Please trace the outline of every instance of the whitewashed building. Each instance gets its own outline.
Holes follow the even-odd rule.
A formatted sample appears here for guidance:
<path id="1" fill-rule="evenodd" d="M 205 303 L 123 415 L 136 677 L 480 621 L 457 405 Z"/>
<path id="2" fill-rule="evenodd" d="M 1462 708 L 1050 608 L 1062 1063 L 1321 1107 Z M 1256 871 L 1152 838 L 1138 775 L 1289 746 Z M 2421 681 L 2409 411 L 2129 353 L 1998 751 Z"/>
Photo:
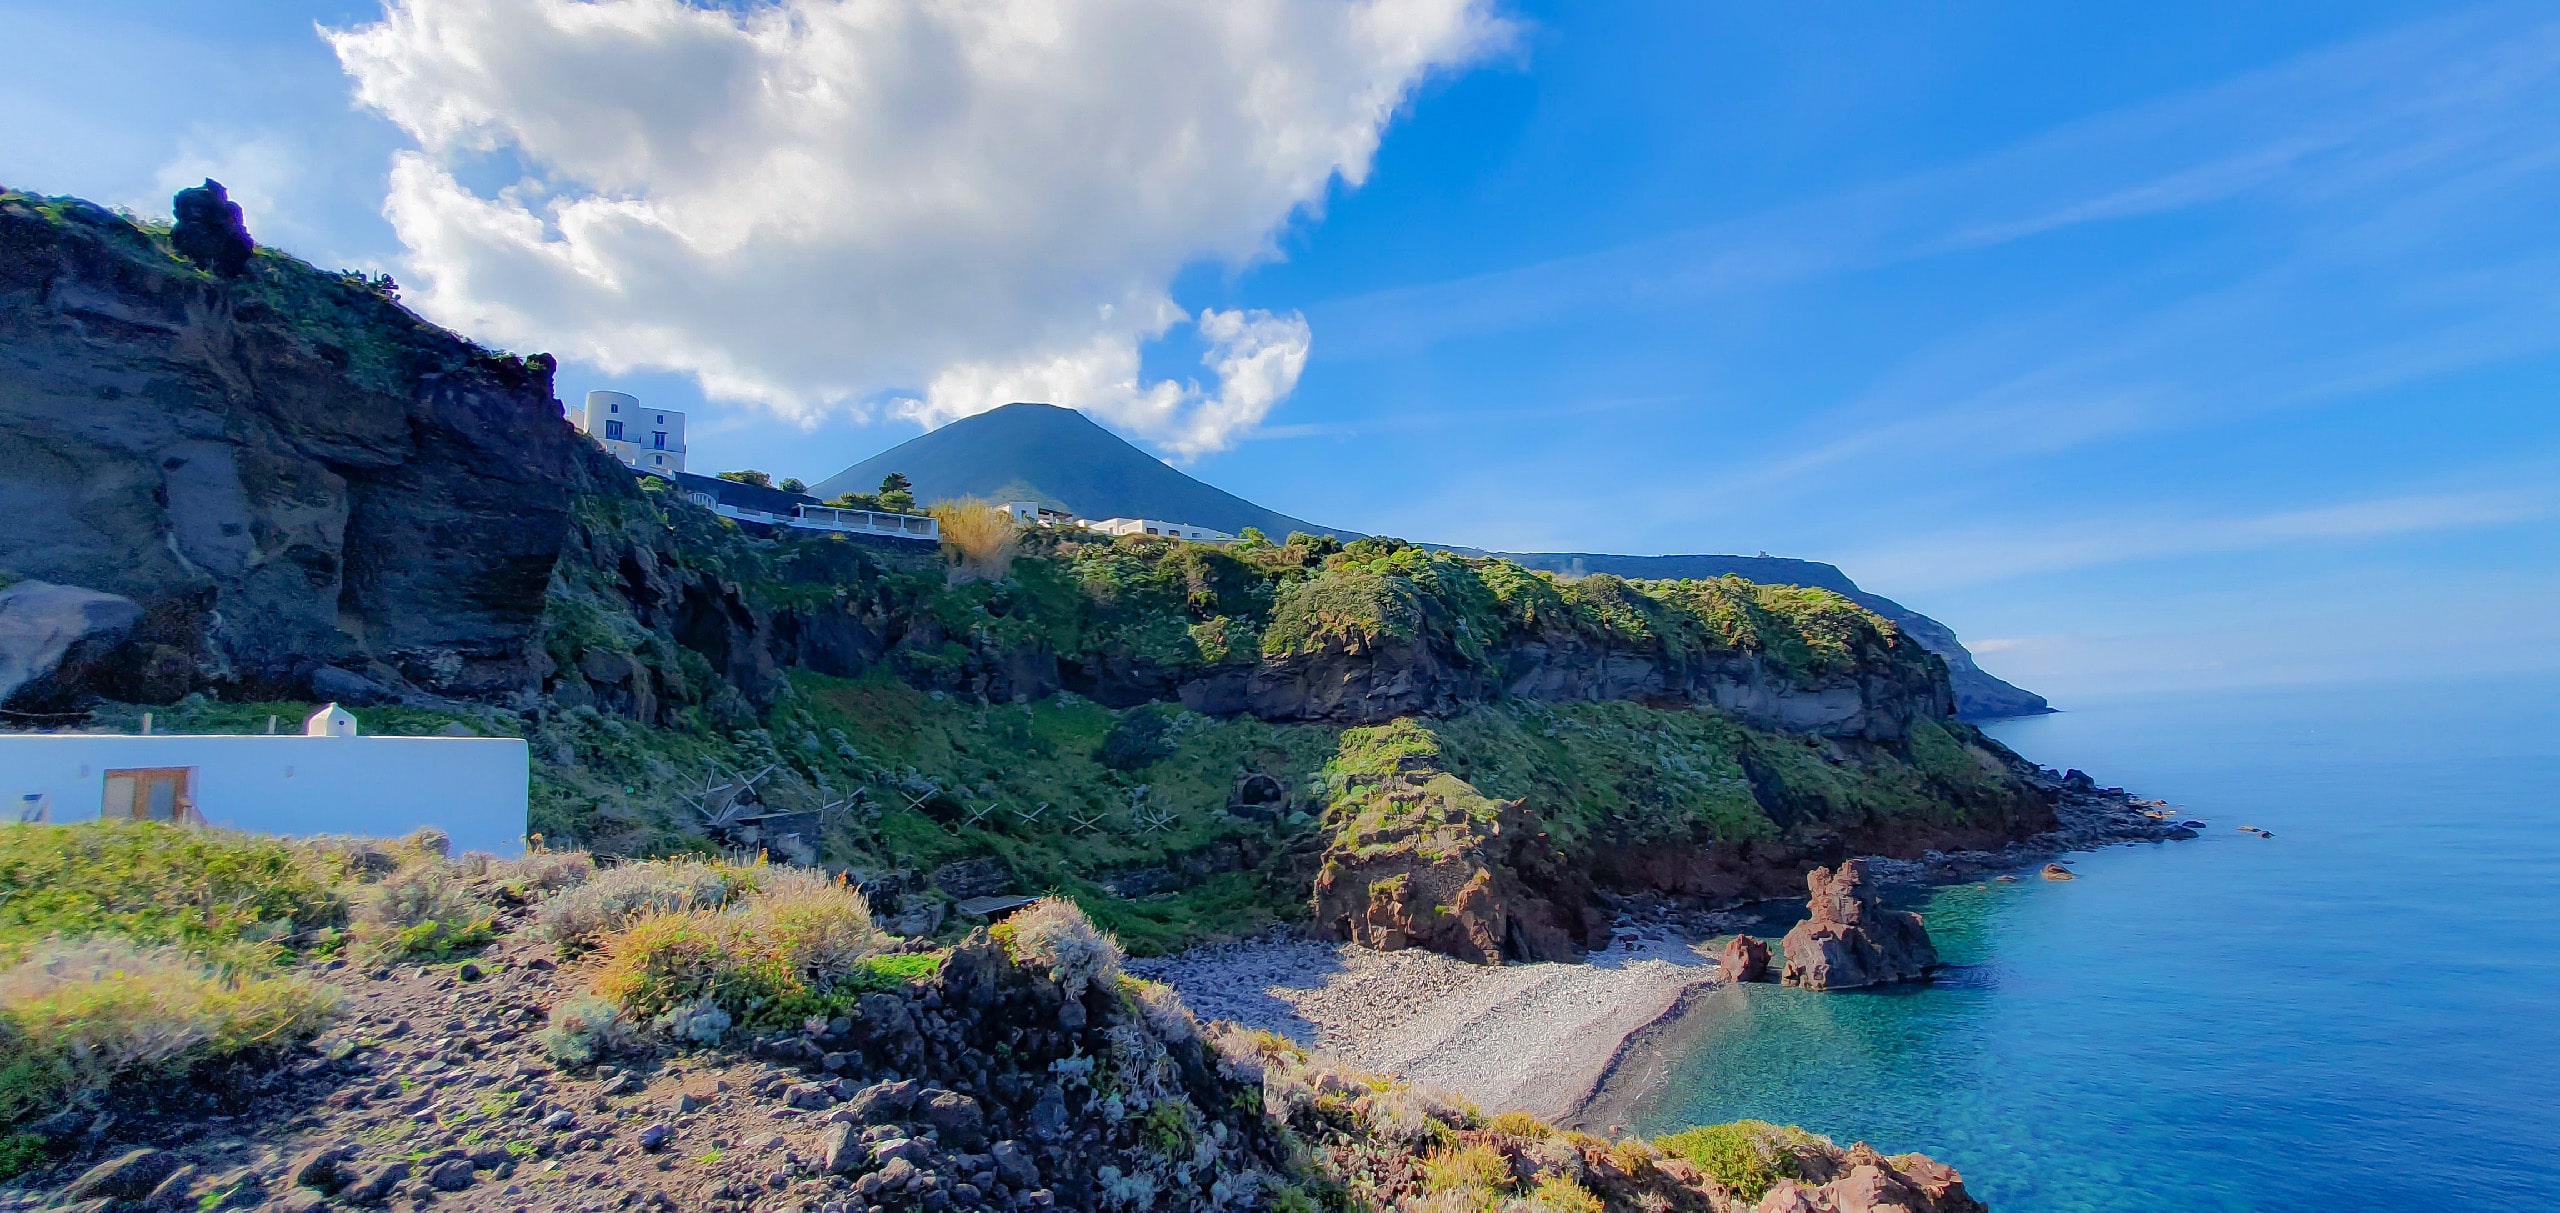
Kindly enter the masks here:
<path id="1" fill-rule="evenodd" d="M 1112 518 L 1084 523 L 1089 529 L 1116 536 L 1141 534 L 1177 538 L 1198 542 L 1223 543 L 1235 541 L 1236 535 L 1190 524 L 1154 519 Z"/>
<path id="2" fill-rule="evenodd" d="M 167 821 L 283 835 L 341 834 L 394 837 L 430 826 L 448 835 L 456 852 L 475 850 L 511 857 L 523 854 L 528 826 L 528 747 L 514 738 L 360 736 L 354 716 L 330 703 L 309 718 L 301 734 L 255 735 L 0 733 L 0 792 L 14 822 L 62 823 L 110 819 Z"/>
<path id="3" fill-rule="evenodd" d="M 641 471 L 670 476 L 685 471 L 685 414 L 681 411 L 643 406 L 637 397 L 619 391 L 600 390 L 588 392 L 583 407 L 571 416 L 576 428 L 592 437 L 623 463 Z"/>

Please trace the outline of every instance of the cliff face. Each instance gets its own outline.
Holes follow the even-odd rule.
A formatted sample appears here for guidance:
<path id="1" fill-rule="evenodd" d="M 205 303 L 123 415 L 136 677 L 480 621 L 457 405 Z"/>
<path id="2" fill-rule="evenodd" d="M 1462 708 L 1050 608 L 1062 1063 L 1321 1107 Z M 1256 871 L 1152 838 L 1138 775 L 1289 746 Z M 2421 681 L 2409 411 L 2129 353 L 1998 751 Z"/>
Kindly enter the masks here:
<path id="1" fill-rule="evenodd" d="M 101 656 L 84 689 L 162 702 L 201 688 L 244 696 L 302 694 L 319 679 L 334 697 L 361 698 L 364 685 L 476 697 L 533 691 L 540 683 L 535 647 L 549 579 L 581 487 L 577 439 L 551 398 L 548 361 L 494 356 L 417 320 L 371 286 L 264 253 L 229 280 L 177 259 L 164 237 L 90 205 L 0 193 L 0 430 L 0 568 L 15 577 L 79 586 L 134 601 L 143 619 L 117 651 Z"/>
<path id="2" fill-rule="evenodd" d="M 323 272 L 265 250 L 218 274 L 176 256 L 167 235 L 77 202 L 0 195 L 0 229 L 0 547 L 0 674 L 13 712 L 212 698 L 393 700 L 529 735 L 538 830 L 625 851 L 738 841 L 685 806 L 707 763 L 771 773 L 758 795 L 821 826 L 813 851 L 919 889 L 918 870 L 1000 854 L 1028 879 L 1090 897 L 1124 930 L 1173 941 L 1286 913 L 1382 946 L 1426 946 L 1480 959 L 1570 955 L 1595 940 L 1599 888 L 1730 899 L 1796 888 L 1804 868 L 1855 853 L 1994 845 L 2052 826 L 2053 811 L 2008 753 L 1956 721 L 1946 664 L 1894 624 L 1831 591 L 1716 579 L 1637 582 L 1602 573 L 1571 579 L 1382 539 L 1205 545 L 1034 530 L 999 575 L 954 585 L 942 553 L 834 536 L 744 530 L 625 470 L 568 427 L 550 394 L 549 361 L 491 354 L 414 318 L 377 282 Z M 1401 739 L 1390 763 L 1369 762 L 1381 728 Z"/>
<path id="3" fill-rule="evenodd" d="M 2051 712 L 2046 699 L 1983 671 L 1952 629 L 1893 600 L 1863 590 L 1838 567 L 1822 562 L 1771 556 L 1695 555 L 1633 556 L 1589 553 L 1500 553 L 1523 567 L 1576 576 L 1599 573 L 1642 579 L 1711 578 L 1734 575 L 1756 582 L 1820 588 L 1838 593 L 1884 619 L 1946 662 L 1957 715 L 1972 721 Z"/>

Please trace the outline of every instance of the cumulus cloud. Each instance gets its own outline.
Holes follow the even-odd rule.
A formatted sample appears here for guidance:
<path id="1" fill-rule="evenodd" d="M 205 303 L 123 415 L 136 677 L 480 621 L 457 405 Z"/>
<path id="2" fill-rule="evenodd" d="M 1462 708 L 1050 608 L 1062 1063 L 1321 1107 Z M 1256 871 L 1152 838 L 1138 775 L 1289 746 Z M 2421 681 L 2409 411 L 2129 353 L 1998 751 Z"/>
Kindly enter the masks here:
<path id="1" fill-rule="evenodd" d="M 1251 428 L 1293 388 L 1312 341 L 1303 318 L 1250 311 L 1186 312 L 1170 295 L 1175 273 L 1202 259 L 1239 265 L 1273 254 L 1273 235 L 1333 186 L 1362 184 L 1384 128 L 1423 78 L 1497 49 L 1509 34 L 1486 0 L 783 0 L 723 10 L 668 0 L 388 0 L 381 21 L 328 34 L 360 100 L 401 127 L 416 145 L 395 155 L 385 212 L 410 253 L 409 296 L 434 317 L 506 345 L 539 346 L 609 368 L 690 371 L 711 396 L 754 401 L 801 421 L 874 405 L 935 422 L 1026 397 L 1087 408 L 1180 454 L 1217 449 Z M 1207 383 L 1145 380 L 1139 351 L 1183 325 L 1203 344 Z"/>

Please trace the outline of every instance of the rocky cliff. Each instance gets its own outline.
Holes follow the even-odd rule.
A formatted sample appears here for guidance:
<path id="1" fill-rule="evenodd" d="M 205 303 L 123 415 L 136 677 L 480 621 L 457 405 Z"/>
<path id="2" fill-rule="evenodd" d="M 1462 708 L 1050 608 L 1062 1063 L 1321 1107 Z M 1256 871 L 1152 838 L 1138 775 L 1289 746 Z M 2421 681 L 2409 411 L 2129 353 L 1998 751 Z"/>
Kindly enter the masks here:
<path id="1" fill-rule="evenodd" d="M 599 490 L 550 391 L 550 361 L 492 354 L 414 318 L 377 285 L 262 250 L 232 278 L 178 256 L 167 235 L 84 203 L 1 193 L 0 200 L 0 462 L 0 568 L 12 577 L 76 586 L 136 603 L 141 619 L 77 686 L 52 686 L 53 701 L 17 707 L 63 707 L 83 692 L 162 703 L 198 689 L 245 697 L 314 694 L 346 699 L 411 690 L 458 696 L 502 696 L 540 688 L 537 646 L 548 585 L 578 492 Z"/>
<path id="2" fill-rule="evenodd" d="M 1011 564 L 957 584 L 939 551 L 738 526 L 626 472 L 570 429 L 550 395 L 549 359 L 497 355 L 417 320 L 385 280 L 321 272 L 233 233 L 188 241 L 82 203 L 6 194 L 0 208 L 0 496 L 17 524 L 0 535 L 0 663 L 8 710 L 71 720 L 96 703 L 191 704 L 188 728 L 246 727 L 300 698 L 395 705 L 411 719 L 529 736 L 537 830 L 613 851 L 793 843 L 874 878 L 886 905 L 939 922 L 931 868 L 992 860 L 1004 880 L 1076 892 L 1145 946 L 1299 917 L 1346 935 L 1491 958 L 1570 955 L 1590 942 L 1602 893 L 1637 890 L 1717 900 L 1770 894 L 1849 854 L 1996 845 L 2052 826 L 2053 806 L 2017 758 L 1955 719 L 1946 663 L 1890 621 L 1829 590 L 1715 579 L 1567 578 L 1383 538 L 1207 545 L 1029 530 Z M 1363 765 L 1376 728 L 1433 748 L 1428 768 Z M 709 806 L 701 793 L 726 773 L 763 773 L 747 801 Z"/>

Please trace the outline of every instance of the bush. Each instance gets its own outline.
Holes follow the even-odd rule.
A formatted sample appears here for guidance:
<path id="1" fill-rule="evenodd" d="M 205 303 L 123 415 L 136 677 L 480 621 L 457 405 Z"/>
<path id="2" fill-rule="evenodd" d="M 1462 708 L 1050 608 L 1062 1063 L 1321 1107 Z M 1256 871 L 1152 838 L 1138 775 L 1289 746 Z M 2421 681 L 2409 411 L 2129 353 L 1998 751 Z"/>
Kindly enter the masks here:
<path id="1" fill-rule="evenodd" d="M 1516 1110 L 1501 1113 L 1492 1118 L 1485 1127 L 1492 1132 L 1524 1138 L 1542 1139 L 1552 1134 L 1553 1128 L 1533 1115 Z"/>
<path id="2" fill-rule="evenodd" d="M 754 876 L 734 865 L 690 859 L 676 859 L 616 865 L 596 872 L 583 883 L 546 899 L 538 913 L 542 931 L 563 947 L 583 947 L 645 915 L 721 907 L 753 885 Z"/>
<path id="3" fill-rule="evenodd" d="M 1570 1177 L 1559 1175 L 1547 1175 L 1540 1180 L 1526 1202 L 1531 1213 L 1604 1213 L 1604 1204 L 1599 1197 Z"/>
<path id="4" fill-rule="evenodd" d="M 935 504 L 930 513 L 938 520 L 943 547 L 955 557 L 954 583 L 978 580 L 1001 580 L 1010 574 L 1012 564 L 1019 551 L 1019 533 L 1016 521 L 1002 506 L 975 497 Z"/>
<path id="5" fill-rule="evenodd" d="M 749 871 L 763 887 L 728 909 L 684 909 L 645 915 L 600 940 L 594 991 L 632 1017 L 701 1035 L 708 1008 L 727 1016 L 718 1031 L 736 1023 L 759 1027 L 794 1024 L 809 1016 L 838 1013 L 859 993 L 904 980 L 908 971 L 930 972 L 939 961 L 929 956 L 905 965 L 876 965 L 874 955 L 886 940 L 874 927 L 862 895 L 849 886 L 806 869 L 755 868 Z"/>
<path id="6" fill-rule="evenodd" d="M 1424 1159 L 1422 1180 L 1425 1192 L 1479 1198 L 1490 1209 L 1498 1198 L 1498 1193 L 1509 1186 L 1513 1179 L 1509 1163 L 1500 1152 L 1488 1146 L 1478 1144 L 1436 1150 Z"/>
<path id="7" fill-rule="evenodd" d="M 233 974 L 191 958 L 172 946 L 150 947 L 104 938 L 82 942 L 47 942 L 0 976 L 0 1125 L 24 1121 L 68 1104 L 93 1100 L 119 1084 L 161 1082 L 183 1078 L 201 1066 L 289 1045 L 317 1033 L 337 1004 L 337 992 L 297 977 Z"/>
<path id="8" fill-rule="evenodd" d="M 1080 908 L 1064 898 L 1053 896 L 1040 899 L 1007 919 L 1004 939 L 1014 960 L 1038 969 L 1062 987 L 1069 998 L 1080 998 L 1089 986 L 1117 978 L 1124 955 L 1115 939 L 1096 928 Z"/>
<path id="9" fill-rule="evenodd" d="M 1695 1127 L 1654 1140 L 1655 1149 L 1687 1161 L 1746 1201 L 1756 1201 L 1781 1178 L 1802 1178 L 1798 1154 L 1824 1145 L 1821 1139 L 1796 1128 L 1750 1119 L 1718 1125 Z"/>
<path id="10" fill-rule="evenodd" d="M 560 852 L 536 850 L 519 859 L 494 865 L 491 874 L 498 883 L 520 896 L 546 896 L 583 885 L 594 876 L 596 869 L 592 856 L 583 851 Z"/>
<path id="11" fill-rule="evenodd" d="M 548 1026 L 535 1037 L 545 1055 L 558 1064 L 582 1067 L 613 1051 L 628 1046 L 632 1033 L 620 1009 L 611 1002 L 594 996 L 580 996 L 564 1000 L 552 1009 Z"/>
<path id="12" fill-rule="evenodd" d="M 373 888 L 358 909 L 350 933 L 356 958 L 368 964 L 422 957 L 440 958 L 484 945 L 494 939 L 494 908 L 482 901 L 465 885 L 460 868 L 423 853 Z"/>

